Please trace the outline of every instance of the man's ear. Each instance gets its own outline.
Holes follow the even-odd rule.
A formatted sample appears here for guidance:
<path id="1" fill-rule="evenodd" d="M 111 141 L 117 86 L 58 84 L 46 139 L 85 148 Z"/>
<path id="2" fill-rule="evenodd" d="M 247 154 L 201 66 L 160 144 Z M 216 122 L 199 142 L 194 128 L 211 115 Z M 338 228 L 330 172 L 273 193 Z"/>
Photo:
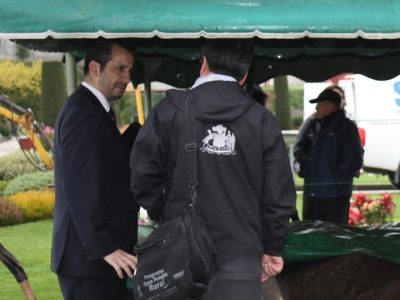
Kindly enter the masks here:
<path id="1" fill-rule="evenodd" d="M 248 76 L 248 71 L 243 78 L 239 81 L 237 82 L 242 86 L 244 84 Z"/>
<path id="2" fill-rule="evenodd" d="M 203 56 L 203 61 L 200 72 L 200 77 L 203 77 L 209 75 L 210 73 L 207 60 L 205 56 Z"/>
<path id="3" fill-rule="evenodd" d="M 100 73 L 100 64 L 93 60 L 89 62 L 89 70 L 91 75 L 95 77 L 98 77 Z"/>

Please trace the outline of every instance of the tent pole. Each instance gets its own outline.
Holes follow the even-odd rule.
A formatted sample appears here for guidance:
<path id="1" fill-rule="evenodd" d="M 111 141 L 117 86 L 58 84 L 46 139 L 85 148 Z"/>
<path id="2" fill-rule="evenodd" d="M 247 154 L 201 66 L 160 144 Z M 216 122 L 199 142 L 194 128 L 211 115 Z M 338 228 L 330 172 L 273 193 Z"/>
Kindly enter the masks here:
<path id="1" fill-rule="evenodd" d="M 69 97 L 76 89 L 77 87 L 77 79 L 76 64 L 75 57 L 70 53 L 65 53 L 66 63 L 66 71 L 67 87 L 67 91 Z"/>
<path id="2" fill-rule="evenodd" d="M 151 105 L 152 99 L 151 100 L 152 95 L 151 90 L 151 82 L 148 80 L 146 80 L 144 84 L 146 97 L 145 106 L 145 117 L 147 118 L 148 115 L 151 109 Z"/>
<path id="3" fill-rule="evenodd" d="M 145 117 L 146 119 L 151 109 L 151 105 L 152 101 L 151 96 L 152 98 L 151 87 L 151 79 L 150 64 L 148 60 L 146 58 L 144 61 L 144 82 L 145 96 L 146 94 L 144 105 L 144 109 Z"/>

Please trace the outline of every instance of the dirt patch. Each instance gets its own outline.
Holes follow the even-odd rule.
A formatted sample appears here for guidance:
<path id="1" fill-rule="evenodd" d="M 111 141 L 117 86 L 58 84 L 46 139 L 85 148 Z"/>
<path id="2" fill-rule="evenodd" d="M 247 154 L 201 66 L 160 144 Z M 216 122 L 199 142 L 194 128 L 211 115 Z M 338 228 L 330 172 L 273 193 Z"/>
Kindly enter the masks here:
<path id="1" fill-rule="evenodd" d="M 400 299 L 400 265 L 394 264 L 362 254 L 353 254 L 329 259 L 314 261 L 286 266 L 281 274 L 276 278 L 284 300 L 378 300 L 387 300 Z"/>

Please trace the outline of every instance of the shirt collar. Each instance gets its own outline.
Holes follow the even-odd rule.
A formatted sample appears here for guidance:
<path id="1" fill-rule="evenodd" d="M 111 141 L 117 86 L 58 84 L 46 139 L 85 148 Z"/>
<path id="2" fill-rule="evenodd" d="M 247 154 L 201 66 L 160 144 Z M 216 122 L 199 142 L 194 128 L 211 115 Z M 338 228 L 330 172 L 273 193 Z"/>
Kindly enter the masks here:
<path id="1" fill-rule="evenodd" d="M 84 86 L 92 92 L 100 102 L 106 111 L 107 113 L 110 109 L 110 105 L 103 94 L 100 91 L 89 84 L 87 82 L 83 81 L 82 84 Z"/>
<path id="2" fill-rule="evenodd" d="M 230 76 L 219 74 L 210 74 L 208 75 L 203 77 L 199 77 L 196 81 L 192 87 L 192 89 L 204 83 L 212 81 L 236 81 L 237 80 Z"/>

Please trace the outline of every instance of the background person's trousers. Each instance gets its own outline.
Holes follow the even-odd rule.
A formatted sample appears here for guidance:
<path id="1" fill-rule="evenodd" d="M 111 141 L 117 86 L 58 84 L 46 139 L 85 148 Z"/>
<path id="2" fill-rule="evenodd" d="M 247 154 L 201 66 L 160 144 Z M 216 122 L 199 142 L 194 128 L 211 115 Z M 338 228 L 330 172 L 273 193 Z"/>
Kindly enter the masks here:
<path id="1" fill-rule="evenodd" d="M 324 221 L 341 224 L 348 224 L 349 211 L 350 205 L 350 197 L 343 197 L 327 198 L 313 197 L 303 194 L 303 220 L 317 220 Z"/>

